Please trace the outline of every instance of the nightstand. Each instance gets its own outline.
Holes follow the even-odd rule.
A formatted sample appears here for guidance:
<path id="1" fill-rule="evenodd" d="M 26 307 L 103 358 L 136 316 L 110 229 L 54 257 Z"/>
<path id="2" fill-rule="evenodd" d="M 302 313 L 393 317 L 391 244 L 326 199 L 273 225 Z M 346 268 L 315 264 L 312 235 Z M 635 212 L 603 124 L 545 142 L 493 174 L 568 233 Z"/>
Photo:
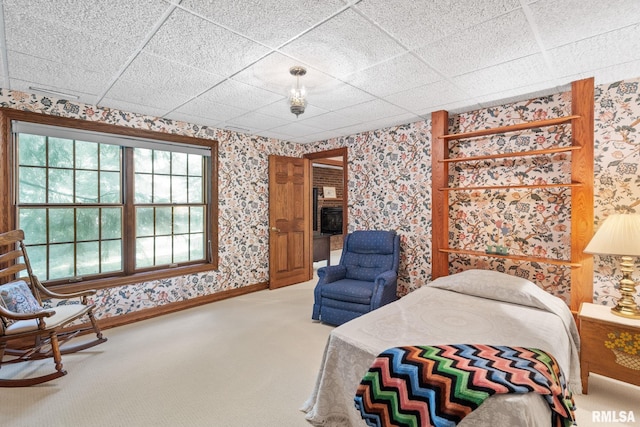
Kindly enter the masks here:
<path id="1" fill-rule="evenodd" d="M 611 307 L 587 303 L 582 303 L 579 314 L 581 345 L 580 359 L 581 365 L 581 377 L 583 393 L 588 394 L 588 377 L 590 372 L 640 386 L 640 319 L 631 319 L 611 314 Z"/>

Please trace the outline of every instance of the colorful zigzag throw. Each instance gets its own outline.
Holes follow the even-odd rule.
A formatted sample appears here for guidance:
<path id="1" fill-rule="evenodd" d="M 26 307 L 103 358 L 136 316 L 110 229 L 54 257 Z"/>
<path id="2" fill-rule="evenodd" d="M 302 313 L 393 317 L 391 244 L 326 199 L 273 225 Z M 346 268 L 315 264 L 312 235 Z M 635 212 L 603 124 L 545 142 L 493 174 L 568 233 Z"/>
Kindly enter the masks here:
<path id="1" fill-rule="evenodd" d="M 567 427 L 574 424 L 574 402 L 562 372 L 553 356 L 539 349 L 518 347 L 461 344 L 457 345 L 395 347 L 385 351 L 377 357 L 362 380 L 356 392 L 355 404 L 368 426 L 453 427 L 487 398 L 495 394 L 536 392 L 544 396 L 552 411 L 551 425 L 555 427 Z"/>

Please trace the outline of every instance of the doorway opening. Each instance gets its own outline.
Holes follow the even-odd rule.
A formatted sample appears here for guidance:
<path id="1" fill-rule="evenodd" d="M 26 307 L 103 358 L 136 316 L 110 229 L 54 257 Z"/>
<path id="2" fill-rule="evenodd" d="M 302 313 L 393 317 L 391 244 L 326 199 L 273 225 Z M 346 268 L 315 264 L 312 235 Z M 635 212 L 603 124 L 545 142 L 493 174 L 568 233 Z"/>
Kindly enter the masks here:
<path id="1" fill-rule="evenodd" d="M 303 157 L 310 159 L 311 171 L 311 183 L 312 213 L 313 219 L 310 223 L 312 227 L 313 243 L 311 247 L 311 258 L 314 264 L 323 262 L 327 265 L 331 265 L 331 252 L 341 251 L 344 238 L 346 234 L 348 222 L 347 165 L 347 147 L 307 154 Z"/>

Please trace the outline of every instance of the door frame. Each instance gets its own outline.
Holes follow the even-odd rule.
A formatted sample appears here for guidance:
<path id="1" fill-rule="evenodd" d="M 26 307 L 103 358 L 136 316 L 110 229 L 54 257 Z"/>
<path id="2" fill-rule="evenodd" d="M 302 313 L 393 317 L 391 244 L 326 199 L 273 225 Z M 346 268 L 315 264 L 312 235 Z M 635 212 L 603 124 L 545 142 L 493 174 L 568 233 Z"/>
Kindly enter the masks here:
<path id="1" fill-rule="evenodd" d="M 348 225 L 348 148 L 346 147 L 339 148 L 328 150 L 304 154 L 303 157 L 309 159 L 310 177 L 309 193 L 308 196 L 310 200 L 312 198 L 313 178 L 313 166 L 314 160 L 331 158 L 336 157 L 342 157 L 343 169 L 343 197 L 342 201 L 343 215 L 342 233 L 344 237 L 347 233 Z M 312 259 L 313 241 L 313 237 L 308 247 L 310 259 Z M 313 236 L 313 221 L 309 221 L 311 236 Z M 313 261 L 310 264 L 310 271 L 313 272 Z"/>

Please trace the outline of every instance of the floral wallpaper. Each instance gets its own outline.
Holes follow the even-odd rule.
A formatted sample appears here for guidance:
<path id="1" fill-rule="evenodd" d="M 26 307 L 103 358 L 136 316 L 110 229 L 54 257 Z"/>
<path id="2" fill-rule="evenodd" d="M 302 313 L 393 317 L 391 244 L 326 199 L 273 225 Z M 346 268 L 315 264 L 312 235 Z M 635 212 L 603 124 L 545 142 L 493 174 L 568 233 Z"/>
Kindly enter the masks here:
<path id="1" fill-rule="evenodd" d="M 165 304 L 268 281 L 268 154 L 300 156 L 306 153 L 348 147 L 348 189 L 349 229 L 396 229 L 401 236 L 400 293 L 405 294 L 429 282 L 431 278 L 431 182 L 430 121 L 422 121 L 309 144 L 298 144 L 62 100 L 2 89 L 0 93 L 0 106 L 183 135 L 219 140 L 219 270 L 203 273 L 100 290 L 97 296 L 100 318 L 116 316 Z M 504 244 L 514 253 L 568 258 L 569 195 L 566 190 L 559 188 L 545 191 L 494 191 L 474 202 L 471 192 L 452 192 L 450 226 L 452 245 L 483 251 L 488 244 Z M 637 129 L 640 123 L 640 78 L 597 86 L 595 96 L 595 226 L 613 211 L 637 211 L 640 200 L 640 180 L 637 169 L 640 159 Z M 452 175 L 458 185 L 473 185 L 490 180 L 546 180 L 559 183 L 567 179 L 566 153 L 551 158 L 504 160 L 493 165 L 456 163 Z M 450 133 L 569 114 L 571 101 L 568 93 L 559 93 L 551 96 L 450 116 Z M 474 267 L 498 269 L 528 278 L 566 300 L 570 274 L 565 268 L 552 265 L 527 265 L 495 259 L 451 256 L 451 271 Z M 498 148 L 515 150 L 534 142 L 540 146 L 570 144 L 570 129 L 564 125 L 542 131 L 488 138 L 468 147 L 462 143 L 454 146 L 454 153 L 491 152 Z M 594 301 L 611 306 L 617 295 L 615 287 L 621 276 L 616 262 L 608 257 L 595 257 Z"/>

